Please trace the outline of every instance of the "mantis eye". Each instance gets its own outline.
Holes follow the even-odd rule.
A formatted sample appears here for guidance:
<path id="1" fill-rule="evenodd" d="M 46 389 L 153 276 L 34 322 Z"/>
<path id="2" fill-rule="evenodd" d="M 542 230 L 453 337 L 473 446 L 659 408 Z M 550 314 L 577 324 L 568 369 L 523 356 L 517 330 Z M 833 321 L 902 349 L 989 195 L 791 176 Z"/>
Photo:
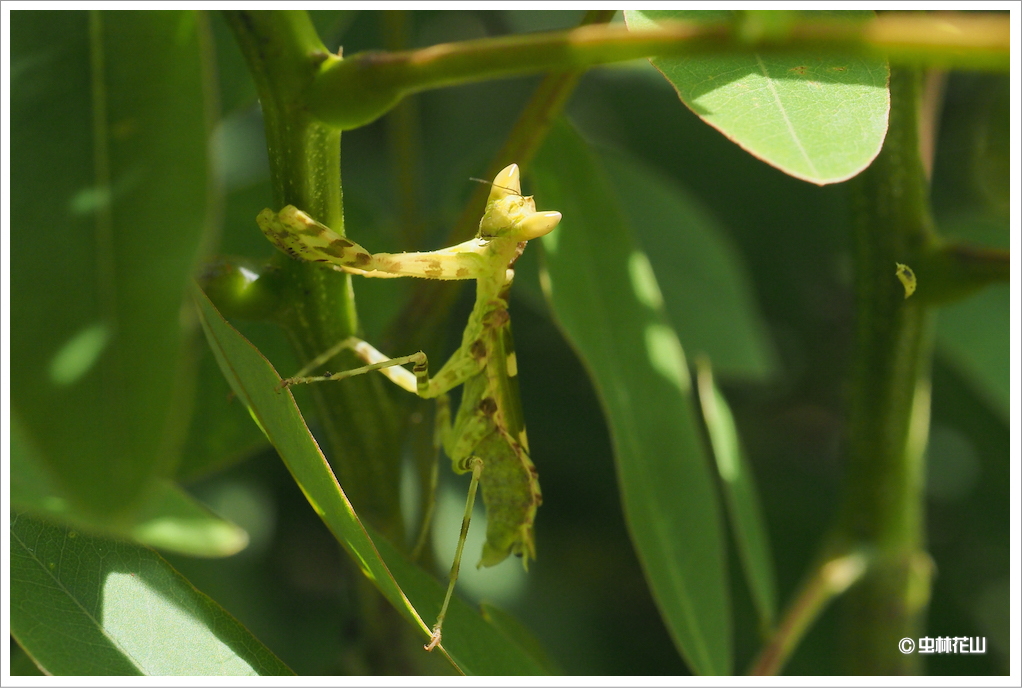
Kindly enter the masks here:
<path id="1" fill-rule="evenodd" d="M 548 233 L 554 229 L 561 220 L 561 213 L 556 211 L 546 211 L 544 212 L 537 212 L 527 217 L 518 224 L 517 231 L 519 240 L 524 241 L 535 239 Z"/>

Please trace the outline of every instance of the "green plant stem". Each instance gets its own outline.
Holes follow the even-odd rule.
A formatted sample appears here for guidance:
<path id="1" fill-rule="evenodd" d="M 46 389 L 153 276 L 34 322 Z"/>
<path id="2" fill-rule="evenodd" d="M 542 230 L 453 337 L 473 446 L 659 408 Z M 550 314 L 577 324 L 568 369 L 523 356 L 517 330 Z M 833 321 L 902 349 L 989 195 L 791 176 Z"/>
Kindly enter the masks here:
<path id="1" fill-rule="evenodd" d="M 572 30 L 499 37 L 436 45 L 420 50 L 392 53 L 372 50 L 346 58 L 328 55 L 308 93 L 308 105 L 315 116 L 342 129 L 356 128 L 377 119 L 408 94 L 429 89 L 556 69 L 577 69 L 640 58 L 752 52 L 763 54 L 819 51 L 851 57 L 883 56 L 895 63 L 958 69 L 1007 70 L 1009 65 L 1008 15 L 987 16 L 899 14 L 893 13 L 863 24 L 840 22 L 812 22 L 792 24 L 781 36 L 770 32 L 752 41 L 739 23 L 665 22 L 659 30 L 630 30 L 620 25 L 583 26 Z"/>
<path id="2" fill-rule="evenodd" d="M 562 111 L 585 69 L 570 69 L 553 72 L 542 80 L 523 109 L 501 148 L 492 158 L 482 178 L 493 179 L 499 170 L 513 162 L 526 168 L 542 143 L 556 118 Z M 401 324 L 401 330 L 389 334 L 402 350 L 415 342 L 435 341 L 462 286 L 458 283 L 428 280 L 416 284 L 411 297 L 396 322 Z M 473 192 L 443 244 L 451 246 L 474 236 L 478 228 L 479 216 L 490 190 L 488 185 L 479 185 Z M 607 24 L 613 17 L 616 10 L 593 10 L 586 13 L 579 25 Z"/>
<path id="3" fill-rule="evenodd" d="M 749 672 L 750 675 L 776 675 L 811 625 L 822 612 L 830 601 L 841 594 L 859 579 L 867 568 L 867 555 L 860 550 L 824 559 L 801 587 L 769 641 L 760 652 Z"/>
<path id="4" fill-rule="evenodd" d="M 1010 275 L 1010 252 L 1005 250 L 984 248 L 956 243 L 943 243 L 922 256 L 917 266 L 913 266 L 920 283 L 926 288 L 919 293 L 922 299 L 933 305 L 943 305 L 967 296 L 988 285 L 1008 282 Z"/>
<path id="5" fill-rule="evenodd" d="M 254 77 L 263 111 L 276 208 L 294 204 L 343 234 L 344 225 L 340 171 L 340 131 L 309 116 L 303 99 L 327 53 L 305 12 L 287 11 L 242 12 L 230 11 L 225 13 Z M 401 448 L 396 418 L 380 377 L 365 375 L 337 384 L 312 385 L 308 390 L 325 437 L 334 470 L 356 511 L 400 547 L 404 542 L 399 486 Z M 358 324 L 349 275 L 281 256 L 274 257 L 279 270 L 273 279 L 284 305 L 275 319 L 283 325 L 301 361 L 309 361 L 345 338 L 357 333 Z M 408 655 L 393 648 L 416 646 L 400 640 L 409 629 L 354 563 L 348 567 L 363 659 L 373 673 L 407 672 Z M 357 367 L 357 361 L 348 351 L 328 364 L 335 370 Z"/>
<path id="6" fill-rule="evenodd" d="M 294 204 L 341 233 L 344 227 L 340 178 L 340 132 L 307 116 L 303 96 L 327 53 L 305 13 L 289 11 L 248 12 L 232 11 L 226 14 L 253 73 L 263 110 L 276 207 Z M 364 376 L 344 385 L 314 385 L 310 390 L 339 479 L 358 512 L 398 544 L 403 541 L 397 476 L 400 452 L 387 397 L 377 376 Z M 357 331 L 358 322 L 348 275 L 280 256 L 278 280 L 286 307 L 279 316 L 302 361 L 310 360 Z M 352 356 L 334 360 L 335 370 L 358 365 Z"/>
<path id="7" fill-rule="evenodd" d="M 882 153 L 852 184 L 855 223 L 857 342 L 852 375 L 847 447 L 847 473 L 835 541 L 840 545 L 866 548 L 871 554 L 871 565 L 861 583 L 850 590 L 844 606 L 846 636 L 842 645 L 850 674 L 916 674 L 919 655 L 900 653 L 897 642 L 903 637 L 918 638 L 929 594 L 930 566 L 924 547 L 924 486 L 923 455 L 929 427 L 930 379 L 932 352 L 932 309 L 923 298 L 906 298 L 894 274 L 896 261 L 913 265 L 937 245 L 929 209 L 927 180 L 920 156 L 919 121 L 922 87 L 921 72 L 892 68 L 890 126 Z M 920 281 L 919 293 L 927 286 Z"/>

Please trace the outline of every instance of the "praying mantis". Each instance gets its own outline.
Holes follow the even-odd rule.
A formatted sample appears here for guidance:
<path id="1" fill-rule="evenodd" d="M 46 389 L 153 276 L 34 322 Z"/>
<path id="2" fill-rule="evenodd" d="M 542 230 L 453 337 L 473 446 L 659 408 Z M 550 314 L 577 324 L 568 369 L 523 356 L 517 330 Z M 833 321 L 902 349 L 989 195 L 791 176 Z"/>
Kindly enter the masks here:
<path id="1" fill-rule="evenodd" d="M 494 566 L 513 554 L 520 556 L 527 570 L 529 558 L 535 558 L 533 527 L 536 511 L 542 500 L 536 469 L 531 459 L 518 388 L 516 359 L 508 311 L 508 297 L 514 274 L 513 265 L 529 241 L 553 231 L 562 217 L 557 211 L 537 211 L 533 197 L 521 195 L 519 166 L 512 163 L 495 176 L 476 237 L 468 241 L 437 251 L 402 253 L 371 253 L 290 205 L 278 212 L 265 208 L 256 219 L 262 231 L 280 250 L 297 259 L 326 263 L 335 269 L 368 277 L 389 278 L 402 276 L 448 280 L 476 279 L 476 298 L 459 347 L 432 378 L 429 374 L 427 356 L 422 352 L 391 359 L 360 338 L 349 337 L 309 363 L 298 374 L 283 381 L 281 386 L 338 380 L 378 370 L 398 386 L 421 397 L 437 399 L 437 438 L 458 474 L 471 473 L 465 513 L 444 601 L 426 648 L 429 652 L 441 643 L 443 622 L 457 579 L 477 488 L 481 486 L 488 519 L 487 536 L 478 566 Z M 366 365 L 334 374 L 311 376 L 307 375 L 345 349 L 351 349 Z M 452 423 L 448 392 L 464 384 L 458 412 Z"/>

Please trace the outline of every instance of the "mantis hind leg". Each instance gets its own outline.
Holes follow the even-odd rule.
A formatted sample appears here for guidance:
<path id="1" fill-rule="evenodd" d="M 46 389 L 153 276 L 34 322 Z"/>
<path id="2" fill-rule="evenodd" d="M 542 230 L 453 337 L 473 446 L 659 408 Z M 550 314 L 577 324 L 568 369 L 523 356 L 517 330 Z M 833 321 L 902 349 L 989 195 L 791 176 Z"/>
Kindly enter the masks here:
<path id="1" fill-rule="evenodd" d="M 477 457 L 472 457 L 469 462 L 472 474 L 461 530 L 454 559 L 449 577 L 449 583 L 444 600 L 435 625 L 433 629 L 430 642 L 424 646 L 427 651 L 431 651 L 441 643 L 443 622 L 452 596 L 459 573 L 463 550 L 469 529 L 476 493 L 483 470 L 483 460 Z"/>

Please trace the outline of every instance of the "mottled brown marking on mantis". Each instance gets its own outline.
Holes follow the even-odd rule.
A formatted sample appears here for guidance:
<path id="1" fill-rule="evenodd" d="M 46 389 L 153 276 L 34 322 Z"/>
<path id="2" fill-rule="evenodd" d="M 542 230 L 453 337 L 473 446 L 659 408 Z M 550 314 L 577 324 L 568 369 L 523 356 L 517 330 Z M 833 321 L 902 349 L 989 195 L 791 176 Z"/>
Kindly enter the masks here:
<path id="1" fill-rule="evenodd" d="M 481 487 L 488 517 L 487 537 L 478 566 L 494 566 L 513 554 L 521 558 L 525 568 L 535 555 L 533 528 L 536 511 L 542 500 L 537 471 L 530 457 L 518 390 L 517 369 L 507 300 L 514 273 L 512 267 L 528 241 L 553 231 L 562 216 L 556 211 L 537 212 L 533 197 L 521 195 L 518 166 L 511 164 L 495 177 L 476 238 L 451 247 L 425 253 L 373 254 L 290 205 L 276 213 L 266 208 L 256 219 L 261 229 L 278 248 L 294 258 L 329 263 L 337 269 L 370 277 L 408 276 L 432 279 L 476 279 L 476 301 L 465 328 L 461 345 L 433 378 L 428 375 L 428 358 L 421 352 L 391 360 L 362 340 L 351 337 L 311 362 L 301 373 L 284 381 L 284 385 L 340 379 L 377 370 L 408 391 L 425 398 L 439 398 L 443 426 L 439 437 L 456 473 L 472 473 L 463 524 L 445 598 L 426 649 L 431 650 L 441 642 L 442 626 L 457 577 L 477 486 Z M 333 375 L 303 377 L 345 348 L 353 349 L 367 365 Z M 464 385 L 460 407 L 452 423 L 446 393 L 459 385 Z M 414 371 L 399 367 L 412 362 Z"/>
<path id="2" fill-rule="evenodd" d="M 470 354 L 474 359 L 481 360 L 485 359 L 487 352 L 485 343 L 480 339 L 473 341 L 469 348 Z"/>

